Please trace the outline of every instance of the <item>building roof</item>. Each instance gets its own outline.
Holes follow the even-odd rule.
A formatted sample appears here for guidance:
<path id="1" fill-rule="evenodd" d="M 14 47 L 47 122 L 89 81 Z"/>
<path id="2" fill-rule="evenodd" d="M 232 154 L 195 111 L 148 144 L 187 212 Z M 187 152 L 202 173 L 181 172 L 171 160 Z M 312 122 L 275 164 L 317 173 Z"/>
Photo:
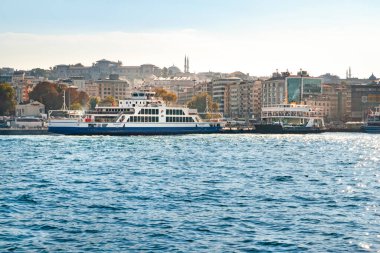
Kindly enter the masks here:
<path id="1" fill-rule="evenodd" d="M 373 81 L 377 79 L 376 76 L 374 76 L 373 72 L 372 74 L 369 78 L 369 80 Z"/>

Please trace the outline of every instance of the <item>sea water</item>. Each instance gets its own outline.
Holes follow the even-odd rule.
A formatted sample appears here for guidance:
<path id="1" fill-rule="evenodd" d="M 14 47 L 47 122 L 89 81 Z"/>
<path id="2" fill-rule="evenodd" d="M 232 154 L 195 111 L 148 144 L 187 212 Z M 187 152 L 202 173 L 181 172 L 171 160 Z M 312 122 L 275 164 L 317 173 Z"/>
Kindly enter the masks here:
<path id="1" fill-rule="evenodd" d="M 332 252 L 380 252 L 380 135 L 353 133 L 325 133 L 313 135 L 257 135 L 253 134 L 227 135 L 136 136 L 130 137 L 86 136 L 0 136 L 0 252 L 6 252 L 234 252 L 281 252 L 285 251 Z"/>

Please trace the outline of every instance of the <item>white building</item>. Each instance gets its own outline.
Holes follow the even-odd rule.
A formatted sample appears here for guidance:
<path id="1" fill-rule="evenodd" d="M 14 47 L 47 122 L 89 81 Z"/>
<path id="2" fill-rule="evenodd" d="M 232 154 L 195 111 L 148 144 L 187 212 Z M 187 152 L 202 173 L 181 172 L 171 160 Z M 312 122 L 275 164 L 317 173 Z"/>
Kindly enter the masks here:
<path id="1" fill-rule="evenodd" d="M 33 116 L 36 117 L 40 117 L 42 116 L 40 115 L 45 113 L 45 105 L 37 101 L 33 101 L 33 102 L 26 104 L 22 104 L 16 105 L 16 116 L 21 117 Z"/>

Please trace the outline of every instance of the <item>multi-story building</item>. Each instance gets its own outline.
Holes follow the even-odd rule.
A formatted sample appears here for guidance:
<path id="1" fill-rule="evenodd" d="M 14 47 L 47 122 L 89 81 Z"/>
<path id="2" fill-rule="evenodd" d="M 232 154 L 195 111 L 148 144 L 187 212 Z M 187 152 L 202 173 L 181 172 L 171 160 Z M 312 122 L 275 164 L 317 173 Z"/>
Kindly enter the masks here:
<path id="1" fill-rule="evenodd" d="M 122 62 L 119 61 L 115 62 L 104 59 L 98 61 L 91 66 L 83 66 L 82 64 L 68 65 L 60 64 L 62 65 L 57 65 L 53 68 L 52 75 L 53 76 L 58 79 L 66 79 L 73 76 L 83 76 L 85 80 L 93 80 L 104 79 L 111 74 L 117 74 L 122 77 L 132 80 L 139 78 L 143 78 L 150 77 L 153 75 L 159 76 L 161 72 L 161 69 L 151 64 L 145 64 L 138 66 L 122 66 Z"/>
<path id="2" fill-rule="evenodd" d="M 251 81 L 243 80 L 239 79 L 234 82 L 227 83 L 224 87 L 224 96 L 223 105 L 224 107 L 223 112 L 225 117 L 232 118 L 238 118 L 247 120 L 252 118 L 255 114 L 255 107 L 261 107 L 261 100 L 259 99 L 261 90 L 261 81 Z M 257 114 L 261 114 L 258 108 L 256 109 Z M 256 96 L 256 101 L 254 100 Z"/>
<path id="3" fill-rule="evenodd" d="M 239 88 L 241 82 L 233 82 L 235 83 L 230 83 L 225 86 L 224 93 L 224 107 L 223 112 L 224 110 L 224 116 L 231 118 L 238 118 L 239 116 L 239 101 L 240 99 L 239 94 L 240 96 Z"/>
<path id="4" fill-rule="evenodd" d="M 285 80 L 289 75 L 290 77 L 290 73 L 288 71 L 286 72 L 282 72 L 281 74 L 278 72 L 273 72 L 272 77 L 262 82 L 262 97 L 261 101 L 263 107 L 271 106 L 286 103 L 286 89 Z"/>
<path id="5" fill-rule="evenodd" d="M 255 118 L 259 118 L 261 117 L 262 99 L 262 90 L 263 82 L 260 80 L 255 80 L 253 84 L 253 114 Z"/>
<path id="6" fill-rule="evenodd" d="M 380 105 L 380 85 L 375 83 L 376 84 L 362 84 L 350 85 L 348 86 L 347 95 L 346 112 L 348 120 L 353 121 L 364 121 L 367 115 L 369 110 L 373 110 L 375 107 Z"/>
<path id="7" fill-rule="evenodd" d="M 263 107 L 286 103 L 294 103 L 301 104 L 306 99 L 310 96 L 316 96 L 322 94 L 322 78 L 310 77 L 307 72 L 302 70 L 296 75 L 292 75 L 287 71 L 280 74 L 277 72 L 273 73 L 272 77 L 264 81 L 262 91 L 262 105 Z"/>
<path id="8" fill-rule="evenodd" d="M 85 91 L 86 89 L 86 81 L 83 76 L 72 76 L 74 77 L 70 77 L 71 81 L 72 81 L 72 85 L 76 87 L 78 90 L 79 91 Z"/>
<path id="9" fill-rule="evenodd" d="M 99 89 L 99 85 L 93 81 L 86 81 L 85 86 L 85 92 L 87 93 L 89 97 L 100 97 Z"/>
<path id="10" fill-rule="evenodd" d="M 286 96 L 286 103 L 295 103 L 299 104 L 301 103 L 310 96 L 317 96 L 322 94 L 322 78 L 310 77 L 306 71 L 301 70 L 296 76 L 289 76 L 285 78 Z"/>
<path id="11" fill-rule="evenodd" d="M 236 83 L 240 83 L 242 80 L 239 78 L 233 77 L 229 77 L 231 78 L 224 78 L 216 79 L 212 81 L 212 97 L 214 102 L 218 103 L 219 107 L 219 113 L 225 114 L 225 102 L 224 104 L 225 96 L 225 91 L 227 87 L 228 89 L 228 85 Z"/>
<path id="12" fill-rule="evenodd" d="M 96 83 L 98 84 L 99 90 L 99 96 L 102 100 L 103 99 L 108 96 L 111 96 L 118 100 L 120 99 L 124 99 L 130 96 L 131 91 L 131 87 L 127 80 L 120 80 L 118 75 L 117 74 L 113 74 L 107 79 L 97 80 Z"/>

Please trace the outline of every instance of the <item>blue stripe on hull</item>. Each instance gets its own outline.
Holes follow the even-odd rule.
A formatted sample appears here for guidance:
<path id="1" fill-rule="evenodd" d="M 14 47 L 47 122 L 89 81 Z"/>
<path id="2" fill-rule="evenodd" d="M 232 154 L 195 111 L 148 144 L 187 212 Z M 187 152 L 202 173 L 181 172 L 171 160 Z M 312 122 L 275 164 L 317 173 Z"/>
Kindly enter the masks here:
<path id="1" fill-rule="evenodd" d="M 363 128 L 364 132 L 369 133 L 380 133 L 380 127 L 378 126 L 364 126 Z"/>
<path id="2" fill-rule="evenodd" d="M 124 127 L 126 128 L 119 127 L 113 128 L 115 127 L 49 127 L 48 131 L 52 133 L 70 135 L 163 135 L 186 134 L 217 133 L 221 131 L 221 127 Z"/>

